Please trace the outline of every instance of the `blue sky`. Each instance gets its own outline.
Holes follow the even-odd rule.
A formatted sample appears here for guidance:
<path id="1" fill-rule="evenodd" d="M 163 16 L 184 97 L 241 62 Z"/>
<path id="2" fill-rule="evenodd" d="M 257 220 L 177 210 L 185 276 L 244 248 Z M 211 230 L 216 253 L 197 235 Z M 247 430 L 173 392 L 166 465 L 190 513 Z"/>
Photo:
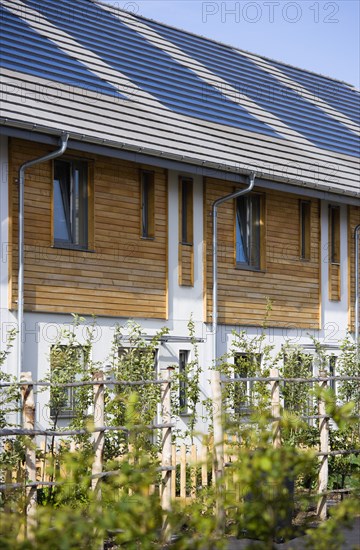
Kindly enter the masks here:
<path id="1" fill-rule="evenodd" d="M 234 46 L 303 68 L 342 80 L 360 88 L 360 41 L 359 37 L 360 19 L 360 0 L 354 0 L 310 0 L 254 0 L 228 1 L 224 2 L 191 0 L 106 0 L 109 4 L 199 34 L 221 41 Z"/>

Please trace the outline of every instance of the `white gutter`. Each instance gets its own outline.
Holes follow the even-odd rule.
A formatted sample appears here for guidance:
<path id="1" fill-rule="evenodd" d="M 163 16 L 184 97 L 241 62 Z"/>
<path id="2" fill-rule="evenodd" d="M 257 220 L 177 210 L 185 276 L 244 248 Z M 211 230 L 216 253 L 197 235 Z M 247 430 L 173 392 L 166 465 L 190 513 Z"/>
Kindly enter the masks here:
<path id="1" fill-rule="evenodd" d="M 24 338 L 24 202 L 25 180 L 25 173 L 26 169 L 37 164 L 42 163 L 60 156 L 66 151 L 69 134 L 63 134 L 61 137 L 61 144 L 60 148 L 43 156 L 26 162 L 21 165 L 18 172 L 19 194 L 18 219 L 19 236 L 18 259 L 18 345 L 17 368 L 17 377 L 19 381 L 21 375 L 23 364 Z"/>

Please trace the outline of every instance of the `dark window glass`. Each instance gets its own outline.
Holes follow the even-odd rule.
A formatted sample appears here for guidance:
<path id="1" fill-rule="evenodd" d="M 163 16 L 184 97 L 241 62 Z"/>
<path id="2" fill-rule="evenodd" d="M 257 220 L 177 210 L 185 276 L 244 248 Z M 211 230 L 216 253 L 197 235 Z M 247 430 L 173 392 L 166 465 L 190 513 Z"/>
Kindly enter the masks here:
<path id="1" fill-rule="evenodd" d="M 249 195 L 237 198 L 236 219 L 236 261 L 238 265 L 248 266 L 258 269 L 260 268 L 261 231 L 261 197 L 258 195 Z"/>
<path id="2" fill-rule="evenodd" d="M 300 255 L 301 259 L 308 260 L 310 259 L 311 244 L 310 241 L 310 213 L 311 203 L 307 201 L 300 201 Z"/>
<path id="3" fill-rule="evenodd" d="M 336 367 L 337 357 L 335 356 L 331 356 L 329 359 L 329 373 L 330 377 L 336 376 Z M 336 380 L 330 380 L 330 387 L 336 394 Z"/>
<path id="4" fill-rule="evenodd" d="M 330 228 L 329 232 L 330 244 L 330 262 L 333 264 L 340 264 L 340 208 L 337 206 L 329 206 L 329 224 Z"/>
<path id="5" fill-rule="evenodd" d="M 154 238 L 154 174 L 151 172 L 147 172 L 143 171 L 145 172 L 141 172 L 141 236 L 144 238 Z"/>
<path id="6" fill-rule="evenodd" d="M 186 178 L 181 178 L 180 183 L 180 191 L 181 195 L 180 200 L 181 200 L 180 209 L 181 214 L 180 217 L 180 239 L 182 244 L 186 244 L 193 245 L 193 180 Z"/>
<path id="7" fill-rule="evenodd" d="M 189 352 L 185 350 L 179 351 L 179 403 L 180 413 L 188 413 L 187 396 L 187 386 L 186 373 L 186 369 L 188 362 Z"/>
<path id="8" fill-rule="evenodd" d="M 87 248 L 88 244 L 88 166 L 86 162 L 82 161 L 73 161 L 55 160 L 54 163 L 53 211 L 54 235 L 54 243 L 60 245 L 69 245 Z"/>

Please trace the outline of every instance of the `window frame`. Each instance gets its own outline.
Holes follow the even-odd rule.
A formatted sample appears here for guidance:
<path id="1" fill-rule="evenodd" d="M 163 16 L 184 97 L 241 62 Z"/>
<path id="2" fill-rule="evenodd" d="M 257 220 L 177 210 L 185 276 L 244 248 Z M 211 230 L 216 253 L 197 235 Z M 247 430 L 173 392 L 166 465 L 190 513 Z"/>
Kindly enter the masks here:
<path id="1" fill-rule="evenodd" d="M 311 261 L 311 201 L 302 199 L 300 199 L 299 204 L 299 219 L 300 241 L 300 259 L 303 261 Z"/>
<path id="2" fill-rule="evenodd" d="M 90 251 L 93 249 L 94 213 L 93 194 L 94 178 L 94 172 L 93 161 L 86 158 L 72 157 L 67 156 L 52 160 L 52 185 L 51 208 L 51 239 L 53 248 L 66 249 L 71 249 L 83 251 Z M 67 186 L 70 190 L 67 197 L 68 205 L 63 202 L 62 205 L 64 213 L 68 210 L 66 223 L 69 236 L 68 239 L 57 238 L 55 230 L 56 217 L 55 198 L 55 185 L 56 165 L 68 165 L 69 169 Z M 77 167 L 82 169 L 81 177 L 82 181 L 79 185 L 79 191 L 77 195 L 85 194 L 82 198 L 81 203 L 82 207 L 76 210 L 73 209 L 73 205 L 77 200 L 74 196 L 75 177 L 74 173 Z M 80 215 L 82 216 L 81 227 L 72 234 L 72 229 L 76 224 L 76 218 Z M 64 193 L 60 194 L 63 201 L 64 200 L 65 190 L 65 185 L 63 185 Z M 61 193 L 62 184 L 59 177 L 59 192 Z"/>
<path id="3" fill-rule="evenodd" d="M 330 301 L 338 302 L 341 301 L 342 296 L 341 281 L 341 209 L 339 205 L 329 204 L 328 211 L 328 296 Z"/>
<path id="4" fill-rule="evenodd" d="M 309 375 L 310 379 L 314 377 L 317 370 L 315 359 L 314 351 L 303 348 L 302 352 L 304 356 L 309 363 L 307 366 Z M 314 387 L 313 381 L 304 383 L 309 390 L 309 395 L 307 396 L 306 409 L 304 410 L 305 416 L 309 415 L 313 408 L 315 403 L 315 400 L 311 393 Z M 313 418 L 303 418 L 304 422 L 311 426 L 315 423 Z M 289 403 L 287 402 L 285 397 L 283 397 L 283 406 L 284 410 L 289 411 Z M 284 367 L 288 359 L 288 355 L 283 351 L 283 361 Z M 296 360 L 297 361 L 297 365 L 301 366 L 301 353 L 298 353 Z M 282 383 L 284 388 L 288 385 L 292 385 L 295 383 L 291 382 L 283 381 Z"/>
<path id="5" fill-rule="evenodd" d="M 241 383 L 245 385 L 245 390 L 244 395 L 246 398 L 245 404 L 237 403 L 235 392 L 234 393 L 234 399 L 231 406 L 234 413 L 241 416 L 247 416 L 251 414 L 254 397 L 253 396 L 253 390 L 254 382 L 245 379 L 251 376 L 248 371 L 243 374 L 246 374 L 241 376 L 235 371 L 239 367 L 238 360 L 240 358 L 253 361 L 254 367 L 261 368 L 262 354 L 258 353 L 236 352 L 233 357 L 233 374 L 234 384 L 237 384 Z M 233 390 L 237 390 L 235 385 Z"/>
<path id="6" fill-rule="evenodd" d="M 194 185 L 193 178 L 181 176 L 179 178 L 179 241 L 181 245 L 189 246 L 193 246 L 194 232 L 194 223 L 193 219 L 194 215 Z M 184 193 L 185 188 L 186 192 Z"/>
<path id="7" fill-rule="evenodd" d="M 58 414 L 54 413 L 54 409 L 50 407 L 50 418 L 64 419 L 69 419 L 73 418 L 76 414 L 75 408 L 76 404 L 76 387 L 65 387 L 63 392 L 67 394 L 67 403 L 69 403 L 69 406 L 62 407 L 59 411 Z M 50 351 L 50 376 L 52 368 L 51 359 L 51 355 L 52 351 L 55 347 L 63 349 L 67 348 L 71 348 L 80 352 L 82 356 L 81 360 L 84 373 L 88 359 L 89 350 L 87 346 L 79 345 L 74 346 L 70 346 L 66 344 L 62 344 L 55 346 L 51 346 Z M 73 382 L 79 381 L 79 373 L 75 373 L 72 379 L 72 383 Z M 50 388 L 50 396 L 51 394 L 51 386 Z M 51 403 L 51 396 L 50 401 Z"/>
<path id="8" fill-rule="evenodd" d="M 336 377 L 338 356 L 337 356 L 333 354 L 329 356 L 329 362 L 328 367 L 329 375 L 330 377 L 335 376 Z M 333 391 L 336 396 L 337 394 L 337 381 L 333 379 L 329 381 L 329 388 Z"/>
<path id="9" fill-rule="evenodd" d="M 155 240 L 155 173 L 150 170 L 142 170 L 140 172 L 140 235 L 142 239 L 149 240 Z"/>
<path id="10" fill-rule="evenodd" d="M 179 400 L 179 416 L 186 416 L 192 413 L 189 409 L 187 394 L 187 380 L 183 381 L 181 377 L 182 373 L 186 373 L 186 368 L 190 361 L 190 350 L 179 350 L 179 358 L 178 362 L 179 366 L 179 386 L 178 390 L 179 392 L 178 396 Z M 182 354 L 184 358 L 182 362 L 181 358 Z"/>
<path id="11" fill-rule="evenodd" d="M 136 346 L 126 345 L 118 345 L 117 348 L 117 355 L 119 360 L 122 360 L 127 355 L 132 352 L 138 351 L 138 358 L 136 359 L 140 360 L 142 355 L 143 354 L 147 352 L 147 350 L 146 349 L 142 350 L 141 348 L 137 348 Z M 157 348 L 153 350 L 154 372 L 154 380 L 158 374 L 158 357 L 159 349 Z"/>
<path id="12" fill-rule="evenodd" d="M 235 218 L 234 223 L 234 240 L 235 244 L 234 249 L 234 260 L 236 269 L 255 271 L 265 271 L 266 259 L 265 254 L 266 250 L 265 237 L 265 217 L 266 213 L 265 200 L 265 193 L 254 192 L 256 193 L 251 193 L 238 197 L 234 201 L 234 214 Z M 253 201 L 255 197 L 259 200 L 258 207 L 259 214 L 258 225 L 258 235 L 256 236 L 258 252 L 256 264 L 251 261 L 251 250 L 250 253 L 250 257 L 249 261 L 238 261 L 238 226 L 239 222 L 238 213 L 238 207 L 239 201 L 244 200 L 246 201 L 246 211 L 248 217 L 249 200 Z M 250 249 L 254 246 L 250 243 L 249 247 Z M 246 234 L 247 239 L 251 239 Z"/>
<path id="13" fill-rule="evenodd" d="M 329 228 L 329 263 L 332 265 L 340 265 L 341 255 L 341 215 L 340 206 L 336 205 L 329 205 L 329 214 L 328 218 Z"/>

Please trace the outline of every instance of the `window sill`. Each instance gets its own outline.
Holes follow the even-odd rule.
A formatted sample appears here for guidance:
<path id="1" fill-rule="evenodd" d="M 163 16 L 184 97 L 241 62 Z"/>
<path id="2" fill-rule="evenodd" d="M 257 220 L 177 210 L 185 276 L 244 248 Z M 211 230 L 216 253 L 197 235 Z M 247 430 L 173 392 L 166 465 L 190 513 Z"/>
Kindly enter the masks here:
<path id="1" fill-rule="evenodd" d="M 242 264 L 236 264 L 234 269 L 241 270 L 256 272 L 261 273 L 266 273 L 266 270 L 259 268 Z"/>
<path id="2" fill-rule="evenodd" d="M 141 236 L 140 238 L 141 240 L 150 241 L 155 241 L 155 237 L 148 236 L 150 237 L 145 236 Z"/>
<path id="3" fill-rule="evenodd" d="M 193 243 L 185 242 L 180 241 L 179 244 L 183 246 L 193 247 Z"/>
<path id="4" fill-rule="evenodd" d="M 65 410 L 67 411 L 61 411 L 57 416 L 58 419 L 71 419 L 75 418 L 76 414 L 75 411 Z M 56 418 L 56 415 L 51 412 L 50 415 L 51 420 Z"/>
<path id="5" fill-rule="evenodd" d="M 193 413 L 190 411 L 186 411 L 188 412 L 181 412 L 179 413 L 179 417 L 183 418 L 187 418 L 191 416 L 192 416 Z"/>
<path id="6" fill-rule="evenodd" d="M 81 252 L 91 253 L 95 253 L 95 250 L 75 245 L 68 244 L 64 243 L 54 243 L 51 247 L 51 248 L 56 249 L 67 250 L 71 250 Z"/>

